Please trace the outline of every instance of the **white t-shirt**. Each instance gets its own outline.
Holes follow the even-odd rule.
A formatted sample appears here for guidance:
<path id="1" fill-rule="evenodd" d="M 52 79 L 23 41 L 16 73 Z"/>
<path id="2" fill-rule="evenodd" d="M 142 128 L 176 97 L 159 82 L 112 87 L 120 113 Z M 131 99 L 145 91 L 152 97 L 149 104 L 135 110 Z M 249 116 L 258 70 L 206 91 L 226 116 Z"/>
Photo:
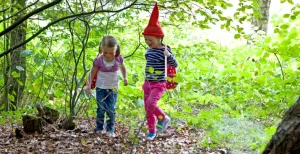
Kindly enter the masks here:
<path id="1" fill-rule="evenodd" d="M 118 71 L 112 72 L 103 72 L 99 70 L 98 73 L 97 81 L 96 83 L 96 87 L 98 87 L 102 89 L 118 89 Z M 114 66 L 115 62 L 115 60 L 114 60 L 111 62 L 106 62 L 103 58 L 103 62 L 105 66 L 105 67 L 109 69 L 110 67 Z"/>

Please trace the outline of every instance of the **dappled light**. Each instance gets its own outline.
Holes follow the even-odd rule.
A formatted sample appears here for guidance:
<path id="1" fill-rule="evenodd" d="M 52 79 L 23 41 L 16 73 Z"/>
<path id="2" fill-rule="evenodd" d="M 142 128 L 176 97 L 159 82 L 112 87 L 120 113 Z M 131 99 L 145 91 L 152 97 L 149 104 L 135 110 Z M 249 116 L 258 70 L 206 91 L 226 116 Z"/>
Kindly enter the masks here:
<path id="1" fill-rule="evenodd" d="M 66 0 L 41 1 L 37 0 L 4 0 L 0 5 L 0 153 L 212 153 L 216 154 L 243 153 L 262 153 L 267 154 L 300 153 L 299 115 L 300 111 L 299 85 L 300 79 L 300 3 L 296 0 L 274 0 L 254 1 L 250 0 L 188 1 L 176 1 L 122 0 L 82 0 L 78 1 Z"/>

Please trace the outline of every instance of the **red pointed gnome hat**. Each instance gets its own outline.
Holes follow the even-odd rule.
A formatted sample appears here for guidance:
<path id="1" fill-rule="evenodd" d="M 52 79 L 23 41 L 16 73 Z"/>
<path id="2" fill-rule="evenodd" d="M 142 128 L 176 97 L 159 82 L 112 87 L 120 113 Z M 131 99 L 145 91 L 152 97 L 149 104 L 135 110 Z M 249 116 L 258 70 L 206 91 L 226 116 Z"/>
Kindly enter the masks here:
<path id="1" fill-rule="evenodd" d="M 162 37 L 164 36 L 164 33 L 162 29 L 158 20 L 159 18 L 159 12 L 157 2 L 156 3 L 154 7 L 147 26 L 142 34 L 147 36 L 151 36 Z"/>

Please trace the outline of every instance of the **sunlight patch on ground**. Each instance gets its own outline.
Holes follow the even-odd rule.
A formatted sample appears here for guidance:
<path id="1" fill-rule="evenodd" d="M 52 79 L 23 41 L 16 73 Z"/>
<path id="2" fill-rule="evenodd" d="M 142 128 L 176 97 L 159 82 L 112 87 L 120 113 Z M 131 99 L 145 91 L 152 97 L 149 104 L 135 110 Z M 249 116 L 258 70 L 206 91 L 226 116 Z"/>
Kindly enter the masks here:
<path id="1" fill-rule="evenodd" d="M 230 118 L 224 118 L 223 120 L 219 122 L 214 124 L 213 128 L 218 130 L 218 134 L 220 137 L 224 137 L 223 143 L 224 141 L 228 147 L 235 148 L 230 150 L 233 153 L 253 153 L 253 150 L 258 151 L 257 147 L 259 147 L 261 143 L 267 143 L 269 139 L 267 138 L 267 134 L 264 129 L 265 129 L 263 125 L 257 122 L 250 121 L 246 119 Z"/>

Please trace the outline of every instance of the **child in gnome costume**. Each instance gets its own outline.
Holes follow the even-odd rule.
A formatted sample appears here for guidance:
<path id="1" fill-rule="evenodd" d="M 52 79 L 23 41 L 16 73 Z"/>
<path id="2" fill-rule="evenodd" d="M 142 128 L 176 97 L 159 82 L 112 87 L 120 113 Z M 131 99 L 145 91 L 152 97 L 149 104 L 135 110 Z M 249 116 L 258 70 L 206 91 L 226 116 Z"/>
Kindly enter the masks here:
<path id="1" fill-rule="evenodd" d="M 159 12 L 157 3 L 156 3 L 153 10 L 148 24 L 143 33 L 146 43 L 149 47 L 145 55 L 146 60 L 145 75 L 146 73 L 145 81 L 143 85 L 144 95 L 144 106 L 145 108 L 148 127 L 148 131 L 147 140 L 152 140 L 156 137 L 156 132 L 164 132 L 167 128 L 168 124 L 170 123 L 170 119 L 157 104 L 159 100 L 163 94 L 166 90 L 165 65 L 165 56 L 167 56 L 167 64 L 173 67 L 177 67 L 178 64 L 169 46 L 165 46 L 162 42 L 164 35 L 163 31 L 158 20 L 159 16 Z M 158 121 L 156 126 L 156 120 Z"/>

